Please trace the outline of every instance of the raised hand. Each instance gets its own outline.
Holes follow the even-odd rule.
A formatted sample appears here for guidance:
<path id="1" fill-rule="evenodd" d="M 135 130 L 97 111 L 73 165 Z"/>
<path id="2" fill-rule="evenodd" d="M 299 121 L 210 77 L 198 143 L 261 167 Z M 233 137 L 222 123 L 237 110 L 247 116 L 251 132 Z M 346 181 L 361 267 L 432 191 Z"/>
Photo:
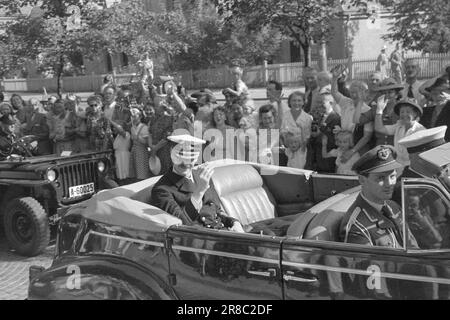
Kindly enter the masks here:
<path id="1" fill-rule="evenodd" d="M 193 175 L 196 186 L 196 192 L 200 193 L 204 193 L 208 190 L 209 186 L 210 180 L 214 172 L 214 170 L 210 165 L 206 163 L 206 164 L 200 166 L 193 170 Z"/>
<path id="2" fill-rule="evenodd" d="M 381 95 L 377 100 L 377 113 L 381 113 L 382 114 L 387 105 L 388 101 L 385 95 Z"/>

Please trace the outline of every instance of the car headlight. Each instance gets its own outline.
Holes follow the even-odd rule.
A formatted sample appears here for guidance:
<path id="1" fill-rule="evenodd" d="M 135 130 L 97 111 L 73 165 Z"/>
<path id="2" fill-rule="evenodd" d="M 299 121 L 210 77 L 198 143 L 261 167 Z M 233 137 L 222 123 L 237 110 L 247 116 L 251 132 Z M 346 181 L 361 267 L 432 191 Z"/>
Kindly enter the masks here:
<path id="1" fill-rule="evenodd" d="M 48 170 L 46 176 L 47 174 L 47 179 L 51 182 L 55 181 L 57 179 L 57 175 L 56 171 L 52 170 Z"/>
<path id="2" fill-rule="evenodd" d="M 106 168 L 105 163 L 101 161 L 97 163 L 97 167 L 99 172 L 104 172 Z"/>

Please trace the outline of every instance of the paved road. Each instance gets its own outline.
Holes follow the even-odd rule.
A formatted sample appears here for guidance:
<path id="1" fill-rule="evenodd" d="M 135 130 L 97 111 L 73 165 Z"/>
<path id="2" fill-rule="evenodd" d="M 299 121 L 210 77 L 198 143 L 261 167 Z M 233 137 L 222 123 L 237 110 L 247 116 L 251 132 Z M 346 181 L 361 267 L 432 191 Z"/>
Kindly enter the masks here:
<path id="1" fill-rule="evenodd" d="M 22 300 L 27 298 L 27 293 L 29 281 L 29 274 L 28 270 L 31 265 L 39 265 L 48 268 L 50 265 L 53 258 L 54 249 L 54 245 L 47 248 L 44 253 L 36 257 L 30 258 L 20 256 L 9 250 L 8 248 L 2 232 L 0 232 L 0 300 Z"/>
<path id="2" fill-rule="evenodd" d="M 258 100 L 266 100 L 266 88 L 249 88 L 250 95 L 253 99 Z M 31 98 L 36 98 L 40 100 L 43 97 L 41 93 L 19 92 L 15 92 L 21 95 L 26 101 Z M 304 92 L 304 87 L 300 88 L 286 88 L 282 91 L 284 91 L 284 97 L 287 98 L 289 94 L 297 90 Z M 215 96 L 219 101 L 219 103 L 223 101 L 224 97 L 220 90 L 214 89 L 213 92 Z M 76 94 L 84 101 L 91 95 L 94 93 L 92 92 L 84 92 Z M 5 100 L 7 102 L 13 93 L 11 92 L 5 92 Z M 195 91 L 190 89 L 189 93 L 193 93 Z M 48 94 L 53 94 L 52 92 Z"/>

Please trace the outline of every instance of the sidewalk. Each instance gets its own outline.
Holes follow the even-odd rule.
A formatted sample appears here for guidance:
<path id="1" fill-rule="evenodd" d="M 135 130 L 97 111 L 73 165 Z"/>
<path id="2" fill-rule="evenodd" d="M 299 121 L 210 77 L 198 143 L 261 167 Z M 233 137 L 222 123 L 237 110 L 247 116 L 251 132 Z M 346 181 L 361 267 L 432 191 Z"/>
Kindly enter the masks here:
<path id="1" fill-rule="evenodd" d="M 36 98 L 40 100 L 43 99 L 43 94 L 38 93 L 22 92 L 4 92 L 5 97 L 5 101 L 9 101 L 10 97 L 14 93 L 21 95 L 24 100 L 27 101 L 32 98 Z M 257 101 L 263 101 L 267 100 L 266 95 L 266 88 L 249 88 L 251 98 Z M 282 91 L 285 99 L 293 92 L 298 90 L 304 93 L 304 87 L 299 88 L 286 88 Z M 224 101 L 224 97 L 220 89 L 212 90 L 217 100 L 220 102 Z M 94 93 L 92 92 L 81 92 L 76 94 L 81 98 L 82 102 L 86 102 L 87 98 Z M 191 94 L 197 90 L 188 90 L 188 94 Z M 47 93 L 51 95 L 55 93 Z"/>

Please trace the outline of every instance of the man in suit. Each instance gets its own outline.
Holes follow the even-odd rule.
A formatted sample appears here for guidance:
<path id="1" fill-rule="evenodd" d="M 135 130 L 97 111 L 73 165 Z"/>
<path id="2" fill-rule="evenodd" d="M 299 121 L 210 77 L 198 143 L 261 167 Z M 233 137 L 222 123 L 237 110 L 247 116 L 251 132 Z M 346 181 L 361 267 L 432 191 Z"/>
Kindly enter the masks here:
<path id="1" fill-rule="evenodd" d="M 417 79 L 421 69 L 417 60 L 413 59 L 407 59 L 405 63 L 405 72 L 406 80 L 405 78 L 404 88 L 402 92 L 402 97 L 405 98 L 415 99 L 419 105 L 423 108 L 426 101 L 425 97 L 421 94 L 419 90 L 422 84 L 418 79 Z"/>
<path id="2" fill-rule="evenodd" d="M 317 72 L 315 69 L 308 67 L 304 69 L 303 78 L 305 85 L 306 89 L 305 94 L 306 99 L 303 109 L 305 112 L 309 113 L 313 110 L 319 105 L 321 101 L 320 94 L 320 89 L 318 85 Z"/>
<path id="3" fill-rule="evenodd" d="M 26 121 L 23 125 L 23 135 L 33 135 L 37 137 L 38 143 L 36 155 L 47 155 L 52 153 L 51 142 L 49 136 L 49 127 L 47 123 L 47 119 L 46 115 L 40 112 L 41 105 L 37 99 L 31 99 L 30 103 L 33 108 L 32 114 L 26 114 Z"/>
<path id="4" fill-rule="evenodd" d="M 208 228 L 219 229 L 226 229 L 237 232 L 244 232 L 242 225 L 236 219 L 226 216 L 221 209 L 220 201 L 214 189 L 210 187 L 210 180 L 214 172 L 212 167 L 207 164 L 194 168 L 194 166 L 200 154 L 195 147 L 204 144 L 205 141 L 189 135 L 174 135 L 167 138 L 176 144 L 172 149 L 171 156 L 173 163 L 173 169 L 168 172 L 157 182 L 152 190 L 151 200 L 151 204 L 177 217 L 182 220 L 183 224 L 190 225 L 199 224 Z"/>
<path id="5" fill-rule="evenodd" d="M 444 138 L 446 142 L 450 141 L 450 102 L 449 98 L 450 92 L 450 87 L 449 80 L 445 77 L 440 77 L 435 80 L 433 84 L 425 89 L 431 97 L 432 101 L 432 105 L 423 109 L 424 112 L 420 122 L 423 125 L 427 128 L 433 128 L 441 126 L 447 126 L 447 130 Z"/>

